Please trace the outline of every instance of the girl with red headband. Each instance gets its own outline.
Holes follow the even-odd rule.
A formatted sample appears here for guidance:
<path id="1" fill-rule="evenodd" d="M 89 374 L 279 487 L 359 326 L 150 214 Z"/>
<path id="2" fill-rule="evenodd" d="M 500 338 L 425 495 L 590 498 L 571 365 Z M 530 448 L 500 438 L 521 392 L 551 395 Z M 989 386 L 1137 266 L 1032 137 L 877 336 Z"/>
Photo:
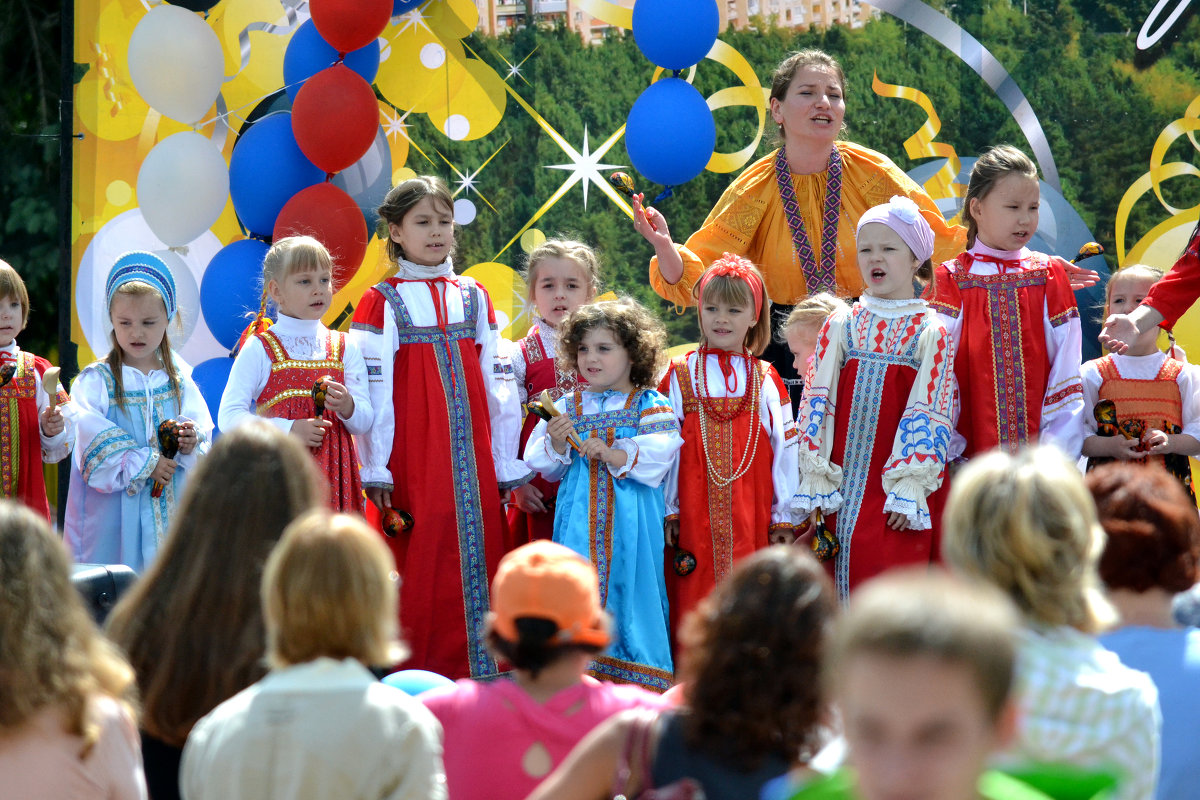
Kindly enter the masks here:
<path id="1" fill-rule="evenodd" d="M 867 289 L 850 310 L 834 312 L 820 330 L 815 358 L 807 373 L 797 423 L 799 434 L 800 487 L 793 501 L 796 513 L 837 515 L 824 523 L 835 536 L 837 545 L 821 551 L 843 603 L 857 584 L 891 567 L 938 560 L 943 481 L 954 425 L 954 348 L 951 336 L 916 291 L 915 282 L 929 280 L 935 235 L 910 199 L 893 196 L 889 203 L 871 208 L 860 219 L 857 231 L 858 264 Z"/>
<path id="2" fill-rule="evenodd" d="M 669 398 L 682 430 L 684 445 L 666 483 L 666 542 L 676 548 L 674 569 L 668 569 L 667 581 L 673 627 L 732 570 L 735 562 L 772 542 L 792 541 L 791 499 L 798 486 L 796 435 L 787 388 L 771 364 L 758 358 L 771 337 L 770 306 L 760 272 L 749 260 L 726 252 L 705 271 L 695 286 L 702 342 L 698 350 L 673 360 L 659 387 Z"/>

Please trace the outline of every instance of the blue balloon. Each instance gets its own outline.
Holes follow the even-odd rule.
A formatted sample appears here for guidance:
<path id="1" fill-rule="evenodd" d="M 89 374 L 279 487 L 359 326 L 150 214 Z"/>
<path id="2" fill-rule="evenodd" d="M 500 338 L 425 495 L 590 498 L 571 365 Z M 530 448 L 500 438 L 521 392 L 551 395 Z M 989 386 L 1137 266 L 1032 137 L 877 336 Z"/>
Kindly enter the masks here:
<path id="1" fill-rule="evenodd" d="M 719 28 L 719 15 L 715 0 L 638 0 L 633 4 L 632 29 L 637 46 L 649 61 L 665 69 L 680 70 L 698 63 L 706 56 L 716 40 Z"/>
<path id="2" fill-rule="evenodd" d="M 382 679 L 383 684 L 398 688 L 413 697 L 430 690 L 454 685 L 454 681 L 439 674 L 430 671 L 417 669 L 408 669 L 389 674 Z"/>
<path id="3" fill-rule="evenodd" d="M 322 38 L 310 18 L 296 30 L 286 47 L 283 69 L 285 90 L 289 98 L 294 101 L 299 89 L 308 78 L 336 63 L 339 53 Z M 363 77 L 368 84 L 373 83 L 380 64 L 380 47 L 377 39 L 365 46 L 349 53 L 344 58 L 345 65 Z"/>
<path id="4" fill-rule="evenodd" d="M 234 242 L 222 248 L 210 261 L 204 273 L 200 294 L 201 309 L 209 329 L 220 344 L 230 350 L 234 348 L 240 335 L 260 308 L 262 283 L 262 264 L 269 247 L 267 243 L 252 239 Z"/>
<path id="5" fill-rule="evenodd" d="M 427 0 L 394 0 L 392 15 L 394 17 L 409 12 Z"/>
<path id="6" fill-rule="evenodd" d="M 295 139 L 292 129 L 290 112 L 276 112 L 263 117 L 242 131 L 236 142 L 230 160 L 230 193 L 235 211 L 244 228 L 267 239 L 272 235 L 276 219 L 286 202 L 301 190 L 324 180 L 326 175 L 303 155 Z"/>
<path id="7" fill-rule="evenodd" d="M 626 148 L 632 165 L 651 181 L 668 186 L 678 186 L 697 176 L 705 167 L 712 156 L 716 140 L 715 122 L 703 96 L 692 86 L 680 78 L 664 78 L 649 86 L 635 102 L 628 116 L 625 138 Z"/>
<path id="8" fill-rule="evenodd" d="M 207 405 L 214 424 L 214 441 L 219 432 L 215 426 L 217 420 L 221 397 L 227 383 L 234 359 L 228 356 L 220 356 L 203 362 L 193 368 L 191 377 L 197 385 Z"/>

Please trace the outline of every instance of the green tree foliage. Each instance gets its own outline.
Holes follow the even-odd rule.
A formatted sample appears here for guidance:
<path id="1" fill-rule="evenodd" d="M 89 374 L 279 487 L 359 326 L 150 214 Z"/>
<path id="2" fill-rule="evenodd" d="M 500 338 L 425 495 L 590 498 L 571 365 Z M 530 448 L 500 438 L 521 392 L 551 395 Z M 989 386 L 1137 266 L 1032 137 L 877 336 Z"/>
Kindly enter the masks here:
<path id="1" fill-rule="evenodd" d="M 55 7 L 47 8 L 30 0 L 14 0 L 0 4 L 0 58 L 4 79 L 0 84 L 0 235 L 0 258 L 9 262 L 22 276 L 30 292 L 31 311 L 27 329 L 18 339 L 25 349 L 51 357 L 57 350 L 58 235 L 61 226 L 70 222 L 58 220 L 59 174 L 57 117 L 59 89 L 59 15 Z"/>

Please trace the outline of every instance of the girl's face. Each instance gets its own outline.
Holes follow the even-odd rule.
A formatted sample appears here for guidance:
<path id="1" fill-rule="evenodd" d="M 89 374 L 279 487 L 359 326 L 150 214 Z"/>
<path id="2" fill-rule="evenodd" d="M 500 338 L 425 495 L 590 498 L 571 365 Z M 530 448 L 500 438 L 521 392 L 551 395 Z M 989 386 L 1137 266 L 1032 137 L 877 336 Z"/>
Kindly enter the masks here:
<path id="1" fill-rule="evenodd" d="M 405 214 L 400 223 L 388 222 L 390 239 L 400 245 L 407 260 L 422 266 L 433 266 L 443 263 L 452 250 L 455 240 L 453 210 L 430 196 L 425 196 Z"/>
<path id="2" fill-rule="evenodd" d="M 820 328 L 820 324 L 795 323 L 785 330 L 785 338 L 790 351 L 793 355 L 793 366 L 799 375 L 805 375 L 810 365 L 814 355 Z"/>
<path id="3" fill-rule="evenodd" d="M 702 299 L 700 319 L 701 333 L 706 346 L 739 353 L 744 348 L 748 333 L 754 326 L 757 320 L 752 303 L 731 303 L 711 297 Z"/>
<path id="4" fill-rule="evenodd" d="M 1037 178 L 1014 172 L 1005 175 L 995 182 L 990 192 L 981 198 L 972 198 L 970 202 L 970 212 L 976 223 L 978 240 L 992 248 L 1004 251 L 1019 250 L 1027 244 L 1037 230 L 1039 221 L 1040 190 Z"/>
<path id="5" fill-rule="evenodd" d="M 146 373 L 159 367 L 160 363 L 157 351 L 164 338 L 167 325 L 167 317 L 164 303 L 160 296 L 153 294 L 136 295 L 115 294 L 110 309 L 110 316 L 114 329 L 117 345 L 122 350 L 122 363 Z"/>
<path id="6" fill-rule="evenodd" d="M 605 327 L 597 327 L 586 332 L 578 346 L 576 358 L 576 366 L 581 376 L 588 381 L 588 390 L 598 392 L 612 390 L 632 392 L 634 388 L 630 379 L 631 363 L 628 352 L 616 339 L 612 331 Z"/>
<path id="7" fill-rule="evenodd" d="M 1153 277 L 1135 275 L 1125 276 L 1119 274 L 1110 280 L 1108 286 L 1107 315 L 1118 314 L 1128 314 L 1137 308 L 1156 282 Z M 1155 326 L 1139 335 L 1126 353 L 1132 355 L 1149 355 L 1156 351 L 1159 328 Z"/>
<path id="8" fill-rule="evenodd" d="M 840 131 L 845 114 L 844 93 L 843 87 L 836 74 L 820 66 L 810 65 L 797 70 L 788 86 L 782 99 L 771 98 L 770 105 L 771 116 L 775 123 L 782 126 L 787 139 L 816 139 L 822 142 L 832 143 Z"/>
<path id="9" fill-rule="evenodd" d="M 919 264 L 911 251 L 898 233 L 885 224 L 873 222 L 862 226 L 857 235 L 857 255 L 859 268 L 866 285 L 866 293 L 878 298 L 889 299 L 909 299 L 915 296 L 913 279 Z"/>
<path id="10" fill-rule="evenodd" d="M 293 271 L 281 281 L 271 280 L 268 285 L 268 294 L 281 313 L 291 317 L 307 320 L 319 320 L 330 307 L 333 295 L 332 282 L 332 271 L 320 268 L 315 270 Z"/>
<path id="11" fill-rule="evenodd" d="M 532 299 L 539 316 L 552 327 L 556 327 L 574 310 L 591 300 L 593 293 L 586 271 L 581 265 L 570 259 L 552 257 L 541 260 L 535 267 Z"/>
<path id="12" fill-rule="evenodd" d="M 24 323 L 24 314 L 20 300 L 14 296 L 10 295 L 0 299 L 0 347 L 7 347 L 12 343 L 18 333 L 22 330 Z"/>

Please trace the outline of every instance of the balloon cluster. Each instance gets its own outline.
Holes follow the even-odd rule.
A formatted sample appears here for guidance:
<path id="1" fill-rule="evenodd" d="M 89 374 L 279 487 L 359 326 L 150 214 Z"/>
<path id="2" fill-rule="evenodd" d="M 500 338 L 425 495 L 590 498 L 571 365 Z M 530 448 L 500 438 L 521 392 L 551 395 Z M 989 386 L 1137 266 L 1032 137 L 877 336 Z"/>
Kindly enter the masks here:
<path id="1" fill-rule="evenodd" d="M 669 186 L 679 185 L 697 176 L 707 165 L 715 148 L 716 134 L 714 119 L 705 99 L 692 85 L 679 76 L 680 71 L 701 61 L 714 45 L 719 27 L 718 9 L 714 0 L 635 0 L 632 18 L 633 34 L 639 49 L 652 63 L 674 73 L 674 77 L 664 77 L 651 84 L 636 100 L 628 116 L 625 137 L 630 161 L 637 170 L 652 181 Z"/>
<path id="2" fill-rule="evenodd" d="M 225 83 L 225 54 L 215 29 L 203 16 L 217 0 L 175 0 L 152 7 L 133 29 L 129 44 L 128 66 L 135 89 L 156 113 L 195 129 L 164 137 L 146 154 L 137 177 L 138 204 L 147 228 L 170 249 L 192 245 L 215 224 L 229 202 L 248 238 L 225 245 L 204 268 L 199 304 L 210 331 L 221 346 L 232 349 L 251 315 L 259 309 L 262 261 L 270 242 L 296 233 L 314 236 L 331 251 L 338 285 L 347 282 L 359 268 L 369 243 L 368 219 L 391 177 L 390 155 L 379 122 L 379 107 L 372 84 L 380 64 L 379 38 L 397 8 L 401 14 L 421 0 L 310 0 L 309 19 L 293 31 L 283 58 L 285 89 L 263 100 L 241 128 L 227 165 L 220 143 L 201 133 Z M 219 397 L 228 366 L 204 363 L 196 369 L 214 384 L 209 388 Z"/>

